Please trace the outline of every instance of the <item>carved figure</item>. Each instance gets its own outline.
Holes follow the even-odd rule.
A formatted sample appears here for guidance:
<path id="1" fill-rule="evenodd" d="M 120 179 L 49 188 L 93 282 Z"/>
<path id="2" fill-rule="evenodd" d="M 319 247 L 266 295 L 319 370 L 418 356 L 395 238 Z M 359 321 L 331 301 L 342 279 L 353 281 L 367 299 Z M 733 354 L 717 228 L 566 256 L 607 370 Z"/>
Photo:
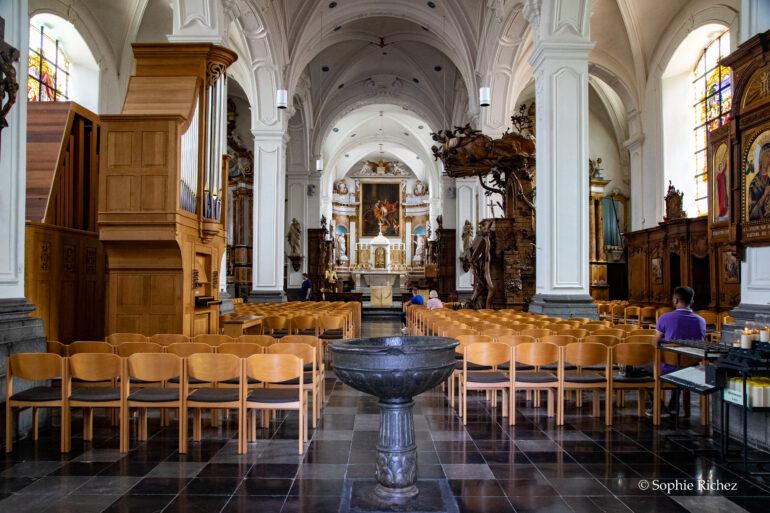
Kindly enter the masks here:
<path id="1" fill-rule="evenodd" d="M 348 261 L 345 234 L 339 233 L 336 237 L 336 245 L 337 261 L 341 263 Z"/>
<path id="2" fill-rule="evenodd" d="M 290 256 L 300 256 L 301 227 L 300 224 L 296 218 L 293 218 L 290 227 L 287 237 L 289 243 L 290 249 Z"/>
<path id="3" fill-rule="evenodd" d="M 470 221 L 466 220 L 463 227 L 462 234 L 463 251 L 466 251 L 470 246 L 472 242 L 473 238 L 473 227 Z"/>
<path id="4" fill-rule="evenodd" d="M 423 196 L 427 194 L 428 193 L 428 189 L 425 185 L 424 183 L 419 180 L 417 180 L 413 190 L 413 194 L 416 196 Z"/>
<path id="5" fill-rule="evenodd" d="M 416 245 L 413 263 L 418 266 L 423 265 L 425 257 L 425 236 L 419 234 L 416 239 Z"/>
<path id="6" fill-rule="evenodd" d="M 491 308 L 495 288 L 492 278 L 490 268 L 492 254 L 491 229 L 494 219 L 485 219 L 480 223 L 478 232 L 471 246 L 463 252 L 461 259 L 464 272 L 471 271 L 474 279 L 474 285 L 473 292 L 467 303 L 467 307 L 475 309 Z"/>
<path id="7" fill-rule="evenodd" d="M 687 214 L 683 209 L 683 193 L 676 189 L 673 185 L 671 181 L 669 181 L 669 185 L 667 193 L 665 197 L 666 209 L 666 214 L 663 221 L 666 221 L 676 219 L 686 218 Z"/>

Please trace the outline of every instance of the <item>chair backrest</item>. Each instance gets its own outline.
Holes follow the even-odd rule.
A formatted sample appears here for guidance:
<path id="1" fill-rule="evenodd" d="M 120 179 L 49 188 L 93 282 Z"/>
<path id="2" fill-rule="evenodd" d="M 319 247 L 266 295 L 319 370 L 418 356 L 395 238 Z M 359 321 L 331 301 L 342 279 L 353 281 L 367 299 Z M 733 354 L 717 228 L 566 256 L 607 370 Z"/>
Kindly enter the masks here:
<path id="1" fill-rule="evenodd" d="M 475 335 L 479 333 L 475 330 L 467 328 L 454 327 L 445 330 L 443 334 L 444 337 L 452 338 L 456 338 L 462 335 Z"/>
<path id="2" fill-rule="evenodd" d="M 497 339 L 496 342 L 503 343 L 512 347 L 525 343 L 534 343 L 538 341 L 533 337 L 525 335 L 507 335 L 509 336 L 504 336 Z"/>
<path id="3" fill-rule="evenodd" d="M 491 337 L 484 335 L 459 335 L 455 337 L 461 344 L 466 346 L 471 344 L 478 343 L 490 343 L 494 341 Z"/>
<path id="4" fill-rule="evenodd" d="M 564 346 L 570 344 L 576 343 L 579 341 L 575 337 L 568 335 L 557 334 L 559 335 L 552 335 L 546 336 L 541 338 L 540 341 L 554 344 L 560 346 Z"/>
<path id="5" fill-rule="evenodd" d="M 635 329 L 628 332 L 627 337 L 639 335 L 650 335 L 654 336 L 657 334 L 657 330 L 653 329 Z"/>
<path id="6" fill-rule="evenodd" d="M 609 335 L 600 335 L 592 334 L 582 338 L 582 343 L 598 343 L 603 344 L 607 346 L 611 346 L 615 345 L 619 343 L 621 339 L 615 336 Z"/>
<path id="7" fill-rule="evenodd" d="M 278 329 L 288 329 L 289 323 L 289 317 L 281 315 L 270 315 L 263 318 L 262 322 L 264 330 L 271 332 Z"/>
<path id="8" fill-rule="evenodd" d="M 165 381 L 182 375 L 182 371 L 183 359 L 174 354 L 166 353 L 134 353 L 126 358 L 127 372 L 127 376 L 150 382 Z"/>
<path id="9" fill-rule="evenodd" d="M 518 334 L 521 334 L 521 331 L 526 330 L 533 329 L 537 329 L 535 325 L 527 322 L 521 322 L 511 327 L 516 330 Z"/>
<path id="10" fill-rule="evenodd" d="M 230 354 L 220 354 L 214 353 L 208 354 L 199 353 L 190 355 L 187 359 L 187 374 L 188 378 L 194 378 L 209 382 L 216 382 L 228 380 L 237 377 L 241 376 L 241 360 L 238 356 Z"/>
<path id="11" fill-rule="evenodd" d="M 516 362 L 534 366 L 540 366 L 549 364 L 558 361 L 559 357 L 559 346 L 548 343 L 537 342 L 535 343 L 525 343 L 517 345 L 514 349 L 514 358 Z"/>
<path id="12" fill-rule="evenodd" d="M 344 316 L 336 315 L 322 315 L 319 320 L 321 329 L 324 330 L 341 329 L 345 328 L 346 320 Z"/>
<path id="13" fill-rule="evenodd" d="M 649 306 L 641 308 L 640 313 L 639 315 L 642 320 L 646 319 L 655 318 L 656 316 L 656 307 L 652 306 Z"/>
<path id="14" fill-rule="evenodd" d="M 299 378 L 301 384 L 303 381 L 303 360 L 295 355 L 284 353 L 270 353 L 250 356 L 245 361 L 245 373 L 248 378 L 253 378 L 265 383 L 279 383 Z"/>
<path id="15" fill-rule="evenodd" d="M 122 371 L 122 361 L 121 357 L 115 354 L 99 353 L 78 353 L 69 357 L 69 372 L 70 376 L 87 381 L 102 381 L 121 377 Z"/>
<path id="16" fill-rule="evenodd" d="M 613 328 L 614 329 L 619 329 L 623 331 L 627 334 L 633 331 L 640 329 L 638 325 L 639 324 L 625 324 L 623 325 L 618 325 Z"/>
<path id="17" fill-rule="evenodd" d="M 511 347 L 505 343 L 485 342 L 469 343 L 465 348 L 465 362 L 479 365 L 490 366 L 496 366 L 511 361 Z"/>
<path id="18" fill-rule="evenodd" d="M 716 327 L 719 321 L 719 317 L 716 313 L 708 311 L 698 311 L 697 314 L 705 320 L 707 327 Z"/>
<path id="19" fill-rule="evenodd" d="M 62 377 L 64 368 L 63 365 L 66 360 L 57 354 L 51 353 L 16 353 L 8 358 L 7 363 L 8 369 L 14 377 L 29 381 L 41 381 L 55 378 Z"/>
<path id="20" fill-rule="evenodd" d="M 658 307 L 656 310 L 656 319 L 657 321 L 660 317 L 660 316 L 666 313 L 672 312 L 674 309 L 671 307 Z"/>
<path id="21" fill-rule="evenodd" d="M 604 344 L 596 343 L 590 343 L 583 342 L 581 343 L 572 343 L 567 345 L 563 348 L 564 352 L 564 361 L 579 366 L 592 366 L 608 362 L 610 348 Z"/>
<path id="22" fill-rule="evenodd" d="M 263 347 L 266 347 L 276 343 L 276 339 L 269 335 L 243 335 L 234 340 L 236 342 L 240 342 L 257 344 Z"/>
<path id="23" fill-rule="evenodd" d="M 137 333 L 115 333 L 106 337 L 105 341 L 111 344 L 115 345 L 127 342 L 142 342 L 147 341 L 147 337 L 145 335 Z"/>
<path id="24" fill-rule="evenodd" d="M 592 320 L 588 318 L 578 318 L 574 317 L 576 318 L 571 318 L 566 321 L 572 323 L 578 323 L 572 325 L 576 326 L 576 327 L 589 322 Z"/>
<path id="25" fill-rule="evenodd" d="M 266 354 L 291 354 L 298 357 L 306 364 L 315 363 L 316 361 L 317 349 L 312 345 L 301 343 L 279 343 L 271 346 L 266 349 Z"/>
<path id="26" fill-rule="evenodd" d="M 736 322 L 735 318 L 729 315 L 724 315 L 721 320 L 721 325 L 728 324 L 732 324 Z"/>
<path id="27" fill-rule="evenodd" d="M 585 329 L 589 329 L 589 327 L 593 326 L 608 327 L 612 326 L 612 321 L 608 320 L 595 320 L 583 324 L 581 327 Z"/>
<path id="28" fill-rule="evenodd" d="M 616 345 L 611 348 L 612 363 L 621 365 L 640 366 L 655 362 L 657 349 L 653 345 L 644 343 L 622 343 Z"/>
<path id="29" fill-rule="evenodd" d="M 625 306 L 623 305 L 617 304 L 619 305 L 613 305 L 611 311 L 612 316 L 615 317 L 624 317 L 625 311 Z"/>
<path id="30" fill-rule="evenodd" d="M 605 335 L 614 336 L 622 339 L 626 336 L 626 332 L 624 330 L 615 328 L 606 328 L 594 331 L 592 334 L 597 335 Z"/>
<path id="31" fill-rule="evenodd" d="M 645 343 L 650 344 L 654 346 L 656 345 L 656 338 L 657 338 L 655 334 L 632 334 L 624 339 L 624 343 Z M 649 331 L 648 329 L 643 331 Z"/>
<path id="32" fill-rule="evenodd" d="M 60 343 L 62 342 L 51 340 L 46 343 L 47 348 L 46 352 L 66 357 L 68 354 L 68 349 L 67 345 Z"/>
<path id="33" fill-rule="evenodd" d="M 299 330 L 314 330 L 317 336 L 319 332 L 319 320 L 317 316 L 313 315 L 298 315 L 291 318 L 290 325 L 292 333 L 298 333 Z"/>
<path id="34" fill-rule="evenodd" d="M 187 357 L 194 354 L 201 353 L 213 353 L 213 346 L 202 343 L 189 342 L 187 343 L 178 343 L 172 344 L 166 347 L 166 352 L 182 357 Z"/>
<path id="35" fill-rule="evenodd" d="M 505 328 L 495 328 L 491 329 L 483 330 L 482 334 L 495 340 L 496 340 L 502 337 L 516 335 L 516 331 L 511 329 Z"/>
<path id="36" fill-rule="evenodd" d="M 633 317 L 637 318 L 639 317 L 641 308 L 638 306 L 627 306 L 624 311 L 624 312 L 626 318 Z"/>
<path id="37" fill-rule="evenodd" d="M 140 353 L 162 353 L 164 348 L 160 344 L 149 342 L 125 342 L 117 346 L 117 354 L 122 357 L 127 357 L 133 354 Z"/>
<path id="38" fill-rule="evenodd" d="M 227 335 L 213 334 L 201 334 L 193 338 L 192 342 L 198 343 L 202 343 L 210 345 L 215 347 L 225 343 L 234 341 L 231 337 Z"/>
<path id="39" fill-rule="evenodd" d="M 587 336 L 588 336 L 589 332 L 588 330 L 580 328 L 574 328 L 567 330 L 559 331 L 558 334 L 561 335 L 569 335 L 574 337 L 578 339 L 582 339 Z"/>
<path id="40" fill-rule="evenodd" d="M 245 358 L 255 354 L 262 354 L 264 350 L 262 345 L 244 342 L 227 342 L 217 347 L 215 352 L 222 354 L 230 354 L 235 355 L 241 358 Z"/>
<path id="41" fill-rule="evenodd" d="M 69 345 L 68 349 L 68 353 L 70 356 L 82 353 L 106 353 L 113 354 L 116 347 L 106 342 L 98 341 L 77 341 Z"/>
<path id="42" fill-rule="evenodd" d="M 189 337 L 185 335 L 181 334 L 156 334 L 151 336 L 149 340 L 151 342 L 159 344 L 162 346 L 167 346 L 174 343 L 186 343 L 190 341 Z"/>
<path id="43" fill-rule="evenodd" d="M 534 337 L 537 339 L 541 339 L 544 337 L 555 334 L 550 329 L 542 328 L 536 328 L 534 329 L 528 329 L 520 330 L 519 333 L 521 335 L 526 335 Z"/>

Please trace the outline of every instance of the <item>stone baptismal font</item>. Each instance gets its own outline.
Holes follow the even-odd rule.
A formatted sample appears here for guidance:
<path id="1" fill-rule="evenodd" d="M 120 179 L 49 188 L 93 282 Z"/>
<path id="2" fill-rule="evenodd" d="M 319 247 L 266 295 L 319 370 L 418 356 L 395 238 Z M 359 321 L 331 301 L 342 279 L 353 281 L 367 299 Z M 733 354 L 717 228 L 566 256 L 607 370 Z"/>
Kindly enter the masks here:
<path id="1" fill-rule="evenodd" d="M 366 480 L 353 482 L 349 503 L 341 505 L 340 511 L 374 512 L 379 511 L 456 511 L 457 505 L 444 505 L 446 494 L 439 483 L 433 481 L 417 482 L 417 448 L 415 441 L 413 414 L 413 397 L 439 385 L 451 375 L 455 367 L 455 347 L 460 343 L 455 339 L 436 337 L 383 337 L 340 341 L 330 344 L 334 371 L 342 382 L 358 390 L 379 397 L 380 424 L 378 441 L 376 447 L 376 483 Z"/>

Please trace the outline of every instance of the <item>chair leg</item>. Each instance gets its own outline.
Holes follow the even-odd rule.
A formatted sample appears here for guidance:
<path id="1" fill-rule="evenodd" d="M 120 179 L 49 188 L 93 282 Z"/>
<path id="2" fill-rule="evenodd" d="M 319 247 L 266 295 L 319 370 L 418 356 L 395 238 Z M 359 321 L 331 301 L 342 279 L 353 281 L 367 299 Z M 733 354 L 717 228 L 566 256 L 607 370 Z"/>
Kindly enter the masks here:
<path id="1" fill-rule="evenodd" d="M 13 440 L 14 414 L 13 410 L 7 402 L 6 405 L 6 419 L 5 448 L 7 453 L 13 452 L 12 451 Z M 62 425 L 62 430 L 64 427 Z"/>
<path id="2" fill-rule="evenodd" d="M 187 450 L 187 412 L 185 408 L 184 410 L 180 407 L 178 416 L 179 442 L 179 450 L 180 454 L 186 454 Z"/>
<path id="3" fill-rule="evenodd" d="M 548 389 L 547 392 L 547 416 L 551 418 L 554 414 L 554 398 L 555 400 L 554 394 L 552 389 Z M 539 391 L 537 395 L 540 395 Z"/>
<path id="4" fill-rule="evenodd" d="M 638 397 L 637 412 L 638 416 L 641 417 L 644 415 L 644 406 L 646 399 L 646 393 L 644 389 L 639 389 L 638 393 Z"/>
<path id="5" fill-rule="evenodd" d="M 202 418 L 201 408 L 193 408 L 193 441 L 197 442 L 201 440 L 201 416 Z"/>
<path id="6" fill-rule="evenodd" d="M 84 426 L 84 440 L 92 440 L 93 434 L 93 408 L 89 407 L 85 407 L 83 412 Z"/>
<path id="7" fill-rule="evenodd" d="M 612 426 L 612 419 L 614 402 L 612 396 L 612 390 L 608 385 L 607 392 L 605 399 L 605 426 Z"/>
<path id="8" fill-rule="evenodd" d="M 219 409 L 211 409 L 211 427 L 218 427 L 219 425 Z"/>
<path id="9" fill-rule="evenodd" d="M 600 390 L 594 388 L 592 398 L 593 417 L 599 417 L 600 415 L 599 391 Z"/>
<path id="10" fill-rule="evenodd" d="M 33 438 L 34 440 L 38 440 L 39 417 L 39 412 L 37 407 L 33 407 L 32 409 L 33 423 Z"/>
<path id="11" fill-rule="evenodd" d="M 709 426 L 709 420 L 710 400 L 709 396 L 701 395 L 700 398 L 700 406 L 701 426 Z"/>
<path id="12" fill-rule="evenodd" d="M 119 436 L 120 452 L 123 453 L 127 453 L 129 449 L 128 423 L 124 419 L 128 419 L 128 409 L 123 402 L 118 410 L 119 412 L 119 420 L 120 432 Z"/>

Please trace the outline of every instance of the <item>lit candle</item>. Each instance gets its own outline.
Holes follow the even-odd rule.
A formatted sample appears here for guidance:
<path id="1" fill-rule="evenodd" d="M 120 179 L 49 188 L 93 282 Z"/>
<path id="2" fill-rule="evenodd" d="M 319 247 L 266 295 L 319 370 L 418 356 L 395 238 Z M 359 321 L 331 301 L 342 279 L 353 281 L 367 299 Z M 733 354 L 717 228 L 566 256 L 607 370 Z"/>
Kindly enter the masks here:
<path id="1" fill-rule="evenodd" d="M 747 329 L 742 332 L 741 333 L 741 348 L 746 349 L 751 349 L 753 340 L 752 337 L 752 332 Z"/>
<path id="2" fill-rule="evenodd" d="M 770 327 L 766 326 L 760 330 L 760 341 L 763 342 L 770 342 Z"/>

